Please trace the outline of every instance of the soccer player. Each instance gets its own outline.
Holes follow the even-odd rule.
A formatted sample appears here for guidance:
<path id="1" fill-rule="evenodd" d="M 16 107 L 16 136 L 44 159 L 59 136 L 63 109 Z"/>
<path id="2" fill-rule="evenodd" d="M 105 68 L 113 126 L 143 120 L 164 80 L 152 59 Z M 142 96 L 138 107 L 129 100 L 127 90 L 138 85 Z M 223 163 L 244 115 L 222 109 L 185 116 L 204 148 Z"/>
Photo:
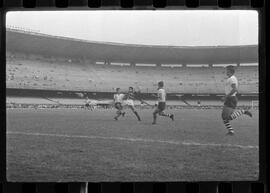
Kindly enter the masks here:
<path id="1" fill-rule="evenodd" d="M 235 69 L 234 66 L 230 65 L 226 67 L 226 72 L 227 78 L 225 86 L 225 96 L 222 98 L 224 102 L 224 104 L 222 112 L 222 116 L 223 122 L 228 131 L 227 135 L 234 135 L 234 131 L 230 123 L 230 121 L 234 120 L 235 119 L 244 114 L 250 116 L 248 117 L 252 117 L 252 113 L 247 110 L 239 109 L 241 110 L 236 110 L 237 104 L 237 96 L 236 96 L 238 92 L 238 81 L 234 74 L 235 73 Z"/>
<path id="2" fill-rule="evenodd" d="M 157 92 L 158 97 L 158 101 L 157 101 L 158 103 L 153 113 L 153 120 L 152 124 L 156 124 L 157 114 L 159 114 L 161 116 L 169 117 L 173 122 L 174 118 L 174 115 L 172 114 L 168 114 L 164 113 L 164 111 L 166 107 L 166 93 L 164 89 L 164 83 L 165 82 L 162 81 L 158 82 L 158 94 Z"/>
<path id="3" fill-rule="evenodd" d="M 134 103 L 136 93 L 133 88 L 134 87 L 129 87 L 129 90 L 125 97 L 127 106 L 130 108 L 137 118 L 139 122 L 140 120 L 141 122 L 141 119 L 137 111 L 135 110 Z"/>
<path id="4" fill-rule="evenodd" d="M 120 88 L 116 88 L 116 92 L 118 93 L 114 94 L 114 103 L 116 110 L 117 108 L 116 116 L 113 118 L 116 120 L 118 120 L 119 116 L 122 116 L 120 115 L 124 116 L 125 114 L 125 112 L 122 112 L 123 108 L 122 103 L 123 103 L 124 93 L 123 95 L 120 91 Z"/>
<path id="5" fill-rule="evenodd" d="M 91 102 L 89 98 L 87 96 L 86 99 L 85 108 L 90 110 L 93 111 L 93 105 L 92 107 Z"/>

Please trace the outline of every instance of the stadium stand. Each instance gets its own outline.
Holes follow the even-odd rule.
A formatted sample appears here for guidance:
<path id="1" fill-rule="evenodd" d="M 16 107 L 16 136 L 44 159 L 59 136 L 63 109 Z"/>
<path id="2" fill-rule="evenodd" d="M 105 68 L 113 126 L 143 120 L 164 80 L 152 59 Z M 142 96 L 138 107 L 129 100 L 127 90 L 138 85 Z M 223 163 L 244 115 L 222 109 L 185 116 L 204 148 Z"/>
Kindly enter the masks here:
<path id="1" fill-rule="evenodd" d="M 226 76 L 225 76 L 223 67 L 152 67 L 138 66 L 134 67 L 128 66 L 122 66 L 98 64 L 88 63 L 88 62 L 66 58 L 45 57 L 38 55 L 28 55 L 17 52 L 15 53 L 7 52 L 7 57 L 6 80 L 7 88 L 41 89 L 60 90 L 71 90 L 97 92 L 114 92 L 115 88 L 119 87 L 125 90 L 130 86 L 134 86 L 136 89 L 140 88 L 141 92 L 156 92 L 156 85 L 157 81 L 161 80 L 165 81 L 168 94 L 169 93 L 223 93 L 224 83 Z M 237 66 L 236 75 L 239 81 L 241 93 L 258 93 L 258 66 Z"/>
<path id="2" fill-rule="evenodd" d="M 223 93 L 225 76 L 223 67 L 216 67 L 217 64 L 238 64 L 236 75 L 240 83 L 239 92 L 249 94 L 258 93 L 258 65 L 254 66 L 241 66 L 241 63 L 257 63 L 258 59 L 258 45 L 230 46 L 205 46 L 199 47 L 186 46 L 181 47 L 171 46 L 134 45 L 105 42 L 97 42 L 54 36 L 33 31 L 28 31 L 10 28 L 8 27 L 6 33 L 7 50 L 6 55 L 6 82 L 7 88 L 28 89 L 64 90 L 75 91 L 104 92 L 114 92 L 117 86 L 125 90 L 131 85 L 136 89 L 140 88 L 141 92 L 148 93 L 156 92 L 156 83 L 161 80 L 165 81 L 167 93 L 216 94 Z M 180 64 L 184 67 L 168 67 L 160 66 L 163 64 L 172 64 L 176 65 Z M 113 62 L 131 64 L 128 66 L 112 65 Z M 140 63 L 154 64 L 156 66 L 136 66 Z M 201 63 L 210 65 L 206 67 L 193 67 Z M 96 64 L 100 61 L 107 64 Z"/>

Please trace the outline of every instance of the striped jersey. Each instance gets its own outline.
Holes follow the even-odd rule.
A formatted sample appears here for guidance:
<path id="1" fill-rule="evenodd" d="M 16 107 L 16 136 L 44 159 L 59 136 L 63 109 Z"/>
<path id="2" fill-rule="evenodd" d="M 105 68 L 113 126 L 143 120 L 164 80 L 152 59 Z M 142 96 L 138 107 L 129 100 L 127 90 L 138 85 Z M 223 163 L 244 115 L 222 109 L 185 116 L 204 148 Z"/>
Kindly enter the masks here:
<path id="1" fill-rule="evenodd" d="M 127 99 L 131 100 L 135 100 L 136 93 L 134 92 L 128 92 L 126 96 L 127 98 Z"/>

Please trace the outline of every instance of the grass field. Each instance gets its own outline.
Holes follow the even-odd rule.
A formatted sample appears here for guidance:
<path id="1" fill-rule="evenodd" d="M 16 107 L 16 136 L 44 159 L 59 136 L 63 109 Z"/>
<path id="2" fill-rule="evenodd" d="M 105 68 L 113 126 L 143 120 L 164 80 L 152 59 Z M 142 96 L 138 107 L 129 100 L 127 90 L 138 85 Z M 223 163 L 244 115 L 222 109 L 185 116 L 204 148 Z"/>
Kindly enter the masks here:
<path id="1" fill-rule="evenodd" d="M 243 116 L 232 122 L 236 132 L 234 136 L 226 136 L 226 130 L 223 125 L 220 116 L 221 110 L 210 109 L 206 110 L 185 109 L 177 110 L 172 110 L 175 115 L 175 121 L 158 116 L 158 125 L 151 125 L 152 117 L 152 110 L 138 110 L 142 118 L 141 122 L 137 121 L 131 112 L 127 111 L 127 115 L 117 121 L 112 120 L 115 110 L 98 110 L 90 111 L 79 109 L 7 109 L 7 177 L 9 181 L 167 181 L 246 180 L 256 180 L 259 174 L 258 123 L 258 111 L 253 112 L 253 119 Z"/>

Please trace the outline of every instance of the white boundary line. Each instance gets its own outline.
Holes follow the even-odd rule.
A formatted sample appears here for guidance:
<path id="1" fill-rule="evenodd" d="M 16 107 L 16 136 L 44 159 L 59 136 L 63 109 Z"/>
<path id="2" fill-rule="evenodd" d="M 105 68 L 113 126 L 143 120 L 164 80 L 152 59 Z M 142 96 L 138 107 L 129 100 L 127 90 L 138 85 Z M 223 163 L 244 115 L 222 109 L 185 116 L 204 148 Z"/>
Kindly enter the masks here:
<path id="1" fill-rule="evenodd" d="M 115 140 L 134 142 L 156 143 L 163 143 L 176 145 L 193 146 L 197 146 L 216 147 L 224 147 L 231 148 L 250 149 L 258 149 L 258 146 L 247 145 L 227 144 L 204 143 L 190 142 L 184 142 L 186 141 L 179 142 L 181 141 L 163 140 L 147 139 L 139 138 L 135 138 L 115 137 L 95 136 L 92 135 L 90 136 L 75 135 L 59 134 L 39 133 L 19 132 L 14 132 L 11 131 L 7 132 L 7 135 L 21 135 L 40 136 L 56 137 L 71 138 L 75 138 L 94 139 Z"/>

